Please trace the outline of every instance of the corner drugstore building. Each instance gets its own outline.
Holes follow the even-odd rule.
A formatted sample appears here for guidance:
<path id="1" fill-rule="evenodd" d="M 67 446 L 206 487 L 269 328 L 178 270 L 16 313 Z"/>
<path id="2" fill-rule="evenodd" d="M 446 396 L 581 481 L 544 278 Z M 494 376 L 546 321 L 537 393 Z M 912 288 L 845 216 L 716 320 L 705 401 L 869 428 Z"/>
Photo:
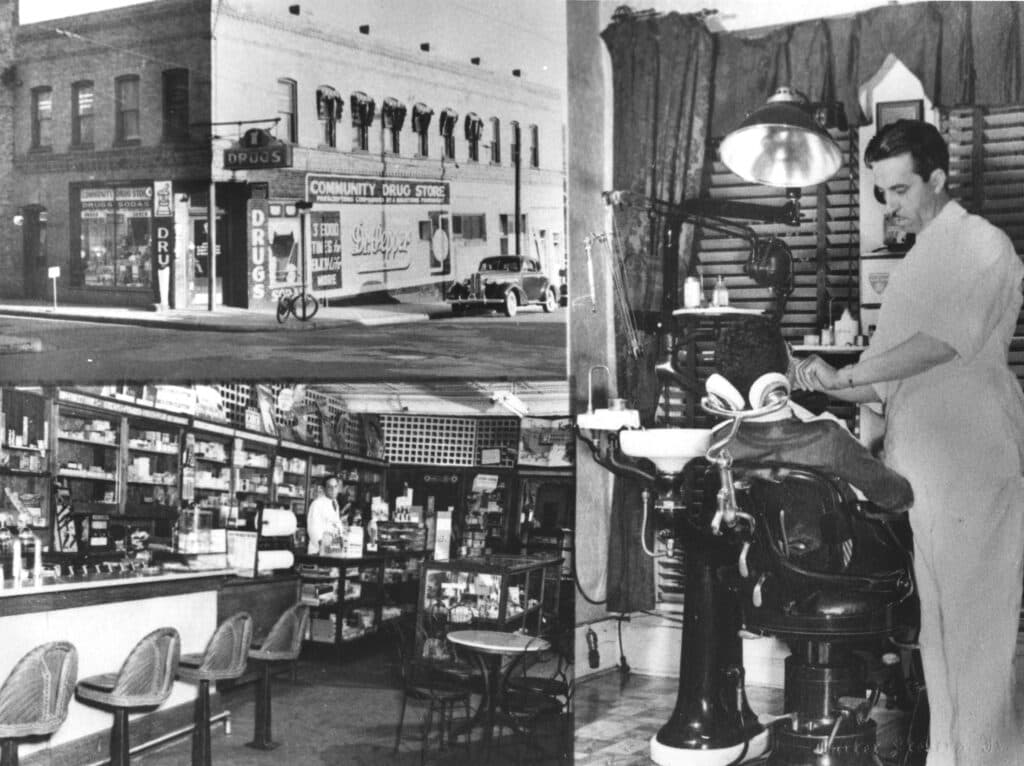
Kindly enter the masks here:
<path id="1" fill-rule="evenodd" d="M 13 4 L 3 4 L 0 22 L 0 105 L 9 107 L 10 130 L 0 144 L 0 176 L 6 191 L 0 199 L 0 297 L 49 300 L 55 266 L 60 300 L 118 306 L 163 302 L 178 309 L 211 303 L 258 309 L 272 305 L 280 291 L 296 287 L 305 269 L 306 281 L 323 299 L 434 284 L 465 277 L 485 255 L 508 252 L 518 251 L 539 257 L 546 273 L 556 275 L 564 259 L 564 184 L 562 93 L 477 64 L 448 61 L 429 51 L 392 48 L 367 35 L 333 31 L 321 16 L 241 0 L 164 0 L 19 27 Z"/>

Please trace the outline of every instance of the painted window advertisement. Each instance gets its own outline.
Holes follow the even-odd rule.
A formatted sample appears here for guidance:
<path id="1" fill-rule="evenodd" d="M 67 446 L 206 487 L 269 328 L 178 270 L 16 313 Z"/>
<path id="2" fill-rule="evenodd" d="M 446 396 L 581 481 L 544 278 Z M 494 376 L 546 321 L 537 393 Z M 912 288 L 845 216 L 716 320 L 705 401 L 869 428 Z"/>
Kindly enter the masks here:
<path id="1" fill-rule="evenodd" d="M 77 283 L 88 287 L 153 288 L 153 245 L 152 241 L 153 187 L 148 184 L 136 186 L 84 187 L 79 190 L 80 232 L 80 245 L 79 262 L 73 270 Z"/>
<path id="2" fill-rule="evenodd" d="M 317 295 L 328 298 L 378 290 L 431 284 L 451 273 L 451 257 L 447 236 L 422 236 L 425 229 L 442 231 L 439 222 L 449 217 L 450 187 L 448 182 L 309 174 L 307 178 L 307 199 L 314 205 L 310 215 L 311 286 Z"/>
<path id="3" fill-rule="evenodd" d="M 248 234 L 249 250 L 248 266 L 249 270 L 249 305 L 270 304 L 276 303 L 280 295 L 291 294 L 299 289 L 304 275 L 301 223 L 299 211 L 294 201 L 288 202 L 260 199 L 253 199 L 248 202 L 249 230 Z"/>
<path id="4" fill-rule="evenodd" d="M 311 285 L 314 291 L 337 290 L 343 288 L 341 229 L 340 213 L 333 211 L 310 211 L 310 255 Z"/>

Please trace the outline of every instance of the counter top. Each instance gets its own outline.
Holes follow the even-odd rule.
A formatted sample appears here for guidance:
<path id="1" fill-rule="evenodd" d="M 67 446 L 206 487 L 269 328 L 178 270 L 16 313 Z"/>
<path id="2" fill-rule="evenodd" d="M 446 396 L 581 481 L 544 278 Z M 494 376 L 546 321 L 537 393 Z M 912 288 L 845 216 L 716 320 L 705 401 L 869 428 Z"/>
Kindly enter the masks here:
<path id="1" fill-rule="evenodd" d="M 149 574 L 138 572 L 126 572 L 95 574 L 79 577 L 43 577 L 41 585 L 36 585 L 30 580 L 19 588 L 14 586 L 13 581 L 6 579 L 0 592 L 0 598 L 24 595 L 37 595 L 44 592 L 53 591 L 63 592 L 88 589 L 121 587 L 142 582 L 151 583 L 192 579 L 208 577 L 219 577 L 234 574 L 232 569 L 218 569 L 214 570 L 177 572 L 164 572 Z"/>
<path id="2" fill-rule="evenodd" d="M 190 593 L 206 590 L 217 590 L 224 579 L 235 576 L 233 570 L 226 569 L 184 572 L 165 572 L 147 575 L 136 573 L 96 574 L 83 577 L 44 578 L 42 585 L 24 584 L 17 589 L 9 579 L 0 592 L 0 608 L 5 616 L 10 615 L 66 609 L 119 601 L 127 601 Z"/>

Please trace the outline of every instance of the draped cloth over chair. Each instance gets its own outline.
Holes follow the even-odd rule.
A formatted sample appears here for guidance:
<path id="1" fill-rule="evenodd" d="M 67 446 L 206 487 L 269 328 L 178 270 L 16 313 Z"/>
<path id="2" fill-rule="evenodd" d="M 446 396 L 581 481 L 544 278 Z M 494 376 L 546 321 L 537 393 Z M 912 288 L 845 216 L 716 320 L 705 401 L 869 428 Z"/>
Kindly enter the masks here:
<path id="1" fill-rule="evenodd" d="M 129 759 L 128 713 L 134 709 L 157 707 L 167 699 L 172 689 L 180 653 L 180 636 L 176 628 L 165 627 L 156 630 L 143 637 L 131 651 L 119 671 L 87 677 L 78 682 L 76 694 L 81 701 L 113 709 L 114 719 L 110 744 L 111 766 L 127 766 Z"/>
<path id="2" fill-rule="evenodd" d="M 20 659 L 0 688 L 0 765 L 5 766 L 18 766 L 18 738 L 49 735 L 56 731 L 66 719 L 70 699 L 73 692 L 77 675 L 77 652 L 74 646 L 67 642 L 60 641 L 39 645 Z"/>
<path id="3" fill-rule="evenodd" d="M 278 747 L 271 737 L 272 707 L 271 678 L 273 666 L 280 663 L 293 662 L 298 659 L 309 625 L 309 611 L 307 606 L 299 603 L 286 610 L 277 620 L 266 637 L 260 642 L 249 649 L 248 658 L 257 661 L 261 667 L 256 693 L 255 705 L 254 740 L 246 744 L 254 749 L 269 750 Z"/>
<path id="4" fill-rule="evenodd" d="M 253 623 L 252 617 L 247 612 L 240 612 L 228 618 L 219 625 L 202 653 L 185 654 L 180 657 L 178 668 L 178 678 L 197 683 L 199 688 L 195 705 L 194 728 L 192 744 L 192 766 L 210 766 L 212 760 L 210 736 L 210 682 L 237 678 L 245 672 L 252 637 Z"/>

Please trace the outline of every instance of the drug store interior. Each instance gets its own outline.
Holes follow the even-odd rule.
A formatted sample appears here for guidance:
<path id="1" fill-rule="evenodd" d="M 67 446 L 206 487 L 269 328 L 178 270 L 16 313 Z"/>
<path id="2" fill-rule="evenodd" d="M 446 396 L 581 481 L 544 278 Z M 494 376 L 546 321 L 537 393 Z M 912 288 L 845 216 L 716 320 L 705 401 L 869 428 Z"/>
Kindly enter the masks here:
<path id="1" fill-rule="evenodd" d="M 38 672 L 11 673 L 21 657 L 40 644 L 66 642 L 72 671 L 56 675 L 67 717 L 50 736 L 20 741 L 21 763 L 112 763 L 130 747 L 132 763 L 180 763 L 212 753 L 215 763 L 319 763 L 333 747 L 377 763 L 405 763 L 428 756 L 452 763 L 511 758 L 510 741 L 541 760 L 572 741 L 569 717 L 573 613 L 573 460 L 565 382 L 461 383 L 443 384 L 243 384 L 4 388 L 0 410 L 0 523 L 4 651 L 0 673 L 35 694 Z M 95 680 L 136 663 L 149 679 L 161 676 L 161 657 L 171 676 L 145 692 Z M 306 521 L 324 511 L 333 518 L 311 543 Z M 470 639 L 456 655 L 448 638 L 459 631 Z M 508 646 L 473 646 L 473 636 Z M 145 711 L 122 722 L 118 711 Z M 175 639 L 166 647 L 157 639 L 168 632 Z"/>

